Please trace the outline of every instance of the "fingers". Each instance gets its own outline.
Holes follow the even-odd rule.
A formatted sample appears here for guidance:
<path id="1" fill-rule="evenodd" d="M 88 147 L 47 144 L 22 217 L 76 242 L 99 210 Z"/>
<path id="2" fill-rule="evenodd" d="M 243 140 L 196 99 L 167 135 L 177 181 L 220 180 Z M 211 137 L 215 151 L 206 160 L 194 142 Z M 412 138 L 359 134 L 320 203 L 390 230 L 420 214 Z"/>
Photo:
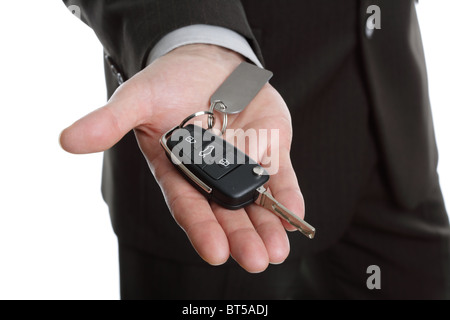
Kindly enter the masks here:
<path id="1" fill-rule="evenodd" d="M 289 255 L 290 249 L 289 241 L 284 228 L 277 216 L 265 209 L 257 205 L 251 205 L 246 208 L 248 215 L 254 226 L 256 231 L 263 241 L 269 257 L 269 263 L 274 264 L 281 264 L 287 257 Z"/>
<path id="2" fill-rule="evenodd" d="M 217 220 L 221 225 L 228 238 L 231 255 L 240 265 L 243 268 L 249 272 L 254 273 L 264 271 L 267 267 L 269 260 L 268 254 L 264 243 L 259 235 L 256 231 L 245 210 L 244 209 L 236 210 L 228 210 L 215 204 L 211 204 L 216 216 Z"/>
<path id="3" fill-rule="evenodd" d="M 206 198 L 190 185 L 170 163 L 163 153 L 161 156 L 153 160 L 154 168 L 154 175 L 162 189 L 168 206 L 175 220 L 178 224 L 185 232 L 194 248 L 202 259 L 212 265 L 219 265 L 225 263 L 229 257 L 230 251 L 227 237 L 217 220 Z"/>
<path id="4" fill-rule="evenodd" d="M 278 264 L 284 261 L 287 257 L 289 253 L 289 242 L 284 229 L 278 218 L 266 210 L 256 205 L 250 205 L 244 209 L 236 210 L 228 210 L 215 204 L 211 204 L 217 219 L 228 238 L 231 254 L 234 259 L 239 263 L 242 268 L 252 273 L 262 272 L 266 269 L 269 263 Z"/>
<path id="5" fill-rule="evenodd" d="M 186 233 L 196 251 L 204 260 L 212 265 L 219 265 L 225 263 L 230 255 L 247 271 L 253 273 L 265 271 L 269 263 L 277 264 L 284 261 L 289 253 L 289 243 L 284 229 L 278 218 L 268 211 L 256 205 L 252 205 L 241 210 L 228 210 L 214 203 L 210 203 L 177 172 L 164 156 L 153 160 L 155 175 L 164 192 L 169 207 L 175 219 L 179 225 Z"/>
<path id="6" fill-rule="evenodd" d="M 224 263 L 228 260 L 230 253 L 227 237 L 219 223 L 217 221 L 208 203 L 205 198 L 198 198 L 197 196 L 189 197 L 182 195 L 172 201 L 171 206 L 173 210 L 175 220 L 186 233 L 192 245 L 202 259 L 212 265 L 220 265 Z"/>

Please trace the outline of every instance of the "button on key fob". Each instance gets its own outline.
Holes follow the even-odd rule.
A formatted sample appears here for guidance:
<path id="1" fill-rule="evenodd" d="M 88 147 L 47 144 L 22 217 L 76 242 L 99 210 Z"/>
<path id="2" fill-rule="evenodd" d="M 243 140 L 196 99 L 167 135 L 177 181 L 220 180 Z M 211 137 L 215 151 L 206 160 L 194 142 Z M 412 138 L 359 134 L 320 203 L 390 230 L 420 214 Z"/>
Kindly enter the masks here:
<path id="1" fill-rule="evenodd" d="M 268 193 L 264 187 L 270 177 L 262 167 L 244 153 L 222 138 L 198 126 L 190 124 L 181 128 L 178 126 L 172 129 L 161 138 L 161 144 L 173 164 L 178 168 L 188 181 L 209 199 L 228 209 L 234 210 L 242 208 L 255 202 L 287 221 L 312 240 L 315 234 L 315 229 L 283 206 Z"/>

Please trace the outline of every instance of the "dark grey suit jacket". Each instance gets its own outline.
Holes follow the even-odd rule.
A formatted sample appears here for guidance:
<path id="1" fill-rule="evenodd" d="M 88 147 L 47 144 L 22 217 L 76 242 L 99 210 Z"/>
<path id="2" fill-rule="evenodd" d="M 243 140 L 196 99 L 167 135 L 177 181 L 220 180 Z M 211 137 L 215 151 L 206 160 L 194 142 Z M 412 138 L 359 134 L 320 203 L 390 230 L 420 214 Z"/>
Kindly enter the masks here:
<path id="1" fill-rule="evenodd" d="M 437 154 L 430 111 L 424 59 L 413 0 L 335 0 L 331 1 L 303 0 L 177 0 L 115 0 L 103 1 L 81 0 L 65 0 L 66 5 L 80 5 L 83 21 L 93 28 L 108 55 L 127 79 L 145 67 L 146 56 L 159 39 L 172 30 L 191 24 L 208 24 L 226 27 L 243 35 L 274 75 L 271 83 L 283 95 L 292 114 L 294 130 L 292 158 L 305 199 L 307 220 L 318 229 L 316 240 L 310 241 L 297 234 L 291 234 L 291 258 L 327 247 L 339 239 L 348 227 L 361 190 L 377 162 L 386 174 L 393 197 L 399 206 L 414 208 L 429 195 L 437 180 Z M 137 146 L 134 136 L 131 132 L 114 147 L 105 152 L 102 191 L 110 209 L 113 228 L 121 240 L 152 253 L 186 261 L 199 261 L 185 236 L 170 216 L 159 188 L 152 176 Z M 365 31 L 368 5 L 378 5 L 381 10 L 381 28 L 368 37 Z M 107 64 L 105 70 L 109 96 L 117 87 L 117 81 Z"/>

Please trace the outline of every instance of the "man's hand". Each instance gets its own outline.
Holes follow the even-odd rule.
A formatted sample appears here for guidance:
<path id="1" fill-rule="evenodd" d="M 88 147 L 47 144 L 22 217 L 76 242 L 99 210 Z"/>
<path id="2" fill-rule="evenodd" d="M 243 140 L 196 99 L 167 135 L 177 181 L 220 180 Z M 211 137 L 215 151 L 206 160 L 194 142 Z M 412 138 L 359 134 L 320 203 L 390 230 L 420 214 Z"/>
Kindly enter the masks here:
<path id="1" fill-rule="evenodd" d="M 285 229 L 294 229 L 267 210 L 254 204 L 243 209 L 232 211 L 209 202 L 185 180 L 170 162 L 159 144 L 160 137 L 171 128 L 180 123 L 186 116 L 209 108 L 209 99 L 214 92 L 239 64 L 244 59 L 239 55 L 226 49 L 210 45 L 188 45 L 176 49 L 157 60 L 119 87 L 106 105 L 82 118 L 63 131 L 60 138 L 61 145 L 66 151 L 74 153 L 91 153 L 107 150 L 120 140 L 127 132 L 134 129 L 140 147 L 154 176 L 160 185 L 171 213 L 179 225 L 186 233 L 197 252 L 204 260 L 213 265 L 223 264 L 231 256 L 248 272 L 260 272 L 266 269 L 269 263 L 277 264 L 283 262 L 289 254 L 289 243 Z M 269 179 L 270 192 L 284 205 L 302 218 L 304 214 L 303 200 L 289 156 L 292 132 L 289 112 L 283 100 L 273 87 L 267 83 L 245 110 L 237 115 L 229 115 L 227 128 L 242 129 L 279 129 L 279 171 Z"/>

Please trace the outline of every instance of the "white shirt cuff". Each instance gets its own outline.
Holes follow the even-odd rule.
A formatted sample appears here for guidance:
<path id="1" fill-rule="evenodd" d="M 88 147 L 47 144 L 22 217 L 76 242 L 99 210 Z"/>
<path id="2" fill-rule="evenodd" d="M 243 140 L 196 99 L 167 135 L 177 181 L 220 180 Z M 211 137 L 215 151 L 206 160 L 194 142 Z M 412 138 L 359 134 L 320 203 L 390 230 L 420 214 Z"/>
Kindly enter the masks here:
<path id="1" fill-rule="evenodd" d="M 239 34 L 231 30 L 221 27 L 209 25 L 198 24 L 184 27 L 173 31 L 164 36 L 154 47 L 149 54 L 147 61 L 147 65 L 148 65 L 158 58 L 164 55 L 178 47 L 185 45 L 198 43 L 211 44 L 227 48 L 236 52 L 248 59 L 256 65 L 262 68 L 262 65 L 246 39 Z"/>

